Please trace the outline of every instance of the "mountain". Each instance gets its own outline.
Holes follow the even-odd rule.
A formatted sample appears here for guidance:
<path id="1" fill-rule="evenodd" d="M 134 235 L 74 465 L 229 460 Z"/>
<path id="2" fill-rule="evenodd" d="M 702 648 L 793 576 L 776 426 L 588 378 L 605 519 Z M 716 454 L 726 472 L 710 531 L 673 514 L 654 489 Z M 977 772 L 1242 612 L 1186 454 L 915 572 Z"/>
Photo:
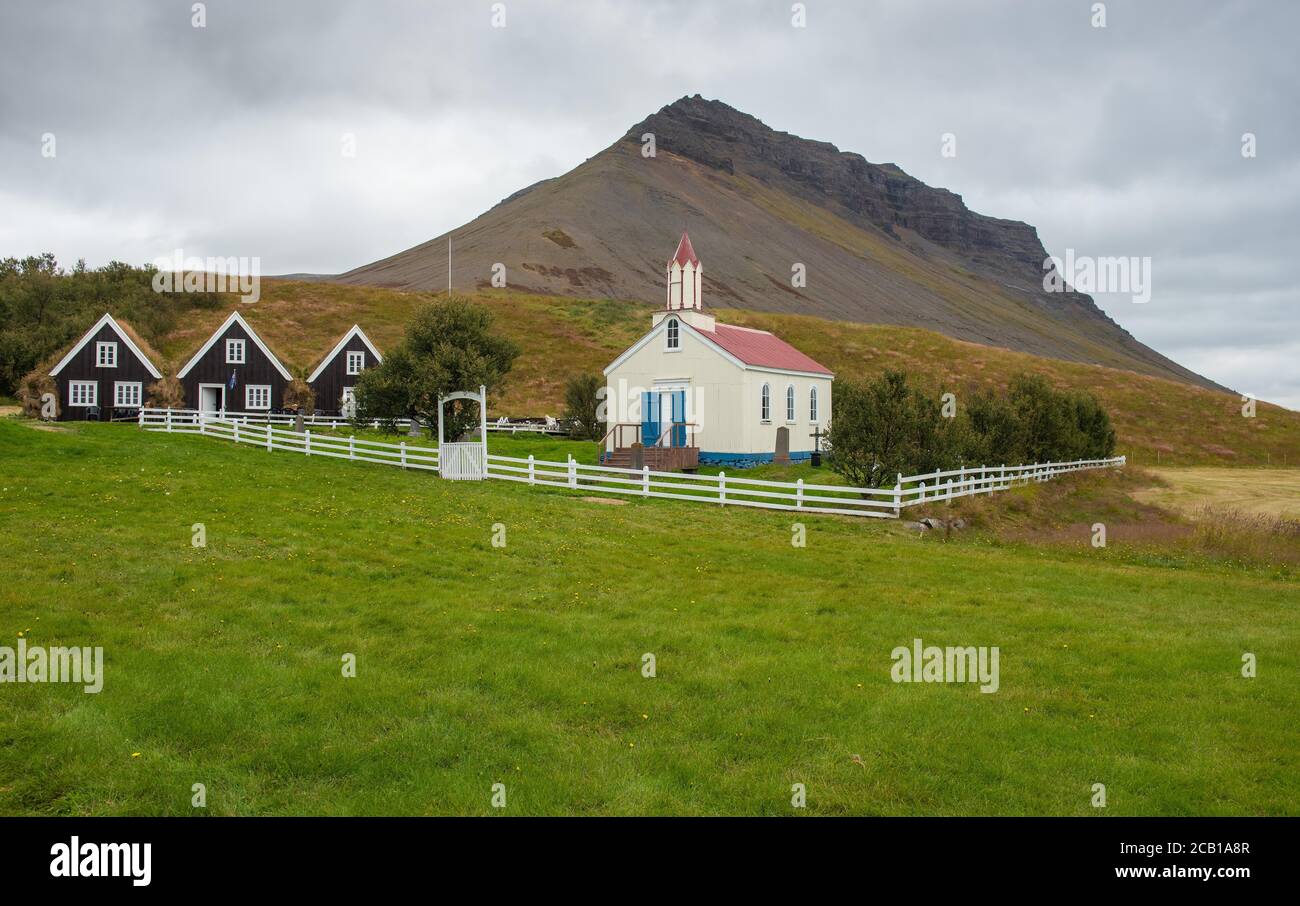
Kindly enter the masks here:
<path id="1" fill-rule="evenodd" d="M 465 291 L 488 287 L 494 263 L 505 264 L 509 288 L 534 294 L 616 298 L 662 303 L 665 262 L 686 227 L 703 262 L 705 305 L 765 312 L 807 314 L 840 321 L 922 327 L 952 337 L 1065 360 L 1105 365 L 1223 389 L 1138 342 L 1081 293 L 1045 293 L 1042 266 L 1047 254 L 1032 225 L 973 213 L 955 193 L 927 186 L 892 164 L 872 164 L 860 155 L 773 129 L 728 105 L 696 96 L 679 99 L 631 128 L 618 141 L 568 173 L 521 189 L 452 234 L 454 288 Z M 434 291 L 447 287 L 447 239 L 445 235 L 332 279 L 347 284 Z M 806 286 L 791 286 L 794 265 L 806 268 Z M 643 155 L 643 135 L 654 135 L 655 156 Z"/>

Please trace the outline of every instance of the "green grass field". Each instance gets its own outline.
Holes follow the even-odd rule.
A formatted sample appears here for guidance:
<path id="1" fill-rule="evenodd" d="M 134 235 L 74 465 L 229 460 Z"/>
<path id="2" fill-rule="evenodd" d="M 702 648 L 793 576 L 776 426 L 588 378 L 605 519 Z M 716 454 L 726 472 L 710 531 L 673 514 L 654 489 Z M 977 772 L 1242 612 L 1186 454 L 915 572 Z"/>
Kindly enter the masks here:
<path id="1" fill-rule="evenodd" d="M 1100 550 L 996 542 L 973 534 L 955 543 L 919 539 L 892 522 L 807 516 L 807 547 L 792 547 L 791 515 L 652 500 L 605 506 L 572 494 L 500 482 L 454 483 L 382 466 L 298 457 L 201 438 L 90 424 L 47 430 L 0 418 L 0 645 L 103 645 L 106 679 L 98 696 L 69 685 L 0 684 L 0 814 L 366 814 L 1275 815 L 1300 813 L 1300 608 L 1300 587 L 1287 575 L 1116 545 Z M 982 695 L 974 685 L 892 683 L 890 650 L 920 636 L 927 644 L 1000 646 L 1000 691 Z M 791 784 L 807 785 L 807 812 L 790 808 Z M 1258 656 L 1258 678 L 1240 677 L 1242 652 Z M 1106 783 L 1108 808 L 1091 808 L 1092 784 Z M 207 809 L 191 808 L 193 784 L 207 785 Z M 507 808 L 491 808 L 492 784 L 506 784 Z M 206 525 L 207 547 L 191 546 L 192 524 Z M 341 657 L 356 654 L 357 677 L 342 677 Z M 656 655 L 657 677 L 641 676 L 643 654 Z M 505 525 L 507 547 L 491 545 L 495 523 Z"/>

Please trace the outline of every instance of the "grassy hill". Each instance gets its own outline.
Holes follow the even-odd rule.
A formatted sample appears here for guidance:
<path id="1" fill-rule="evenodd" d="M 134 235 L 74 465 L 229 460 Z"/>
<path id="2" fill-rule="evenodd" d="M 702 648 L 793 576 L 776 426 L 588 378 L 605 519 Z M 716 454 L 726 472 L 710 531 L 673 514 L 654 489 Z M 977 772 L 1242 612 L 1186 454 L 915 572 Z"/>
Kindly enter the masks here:
<path id="1" fill-rule="evenodd" d="M 1300 751 L 1291 721 L 1300 706 L 1300 600 L 1295 582 L 1270 570 L 1152 556 L 1118 542 L 1103 550 L 925 542 L 890 524 L 827 517 L 808 522 L 808 546 L 792 547 L 789 515 L 634 499 L 619 507 L 503 482 L 455 483 L 384 467 L 275 454 L 200 437 L 152 434 L 122 425 L 45 426 L 0 419 L 0 546 L 13 552 L 0 593 L 0 645 L 102 645 L 106 661 L 103 691 L 93 696 L 67 685 L 6 685 L 0 718 L 0 814 L 191 814 L 191 785 L 206 783 L 209 814 L 489 814 L 492 784 L 507 784 L 507 814 L 790 814 L 790 784 L 806 783 L 809 814 L 1091 814 L 1092 783 L 1107 784 L 1109 814 L 1295 815 L 1300 796 Z M 891 649 L 919 637 L 929 644 L 1000 646 L 1000 690 L 987 696 L 971 685 L 891 683 Z M 1242 651 L 1258 655 L 1259 678 L 1240 677 Z M 191 546 L 192 523 L 205 523 L 207 547 Z M 341 657 L 356 655 L 357 677 L 342 678 Z M 643 654 L 656 655 L 657 677 L 641 676 Z M 506 526 L 506 548 L 491 545 L 495 523 Z M 692 545 L 680 545 L 682 519 L 690 520 Z"/>
<path id="2" fill-rule="evenodd" d="M 1093 390 L 1109 409 L 1119 434 L 1119 451 L 1141 464 L 1300 465 L 1300 413 L 1260 402 L 1254 419 L 1243 418 L 1238 396 L 1124 370 L 1062 361 L 957 340 L 923 329 L 848 323 L 807 316 L 720 309 L 715 312 L 726 322 L 771 330 L 835 370 L 839 378 L 869 377 L 891 367 L 905 370 L 937 392 L 961 392 L 982 386 L 1002 386 L 1018 370 L 1042 373 L 1059 386 Z M 491 401 L 493 413 L 516 415 L 561 414 L 564 382 L 582 371 L 597 373 L 648 328 L 652 306 L 633 302 L 552 297 L 497 291 L 472 296 L 495 312 L 497 329 L 516 340 L 523 350 L 507 387 Z M 309 366 L 354 323 L 360 323 L 381 350 L 399 341 L 412 310 L 435 295 L 313 282 L 264 280 L 262 301 L 240 310 L 267 340 L 299 369 Z M 183 362 L 224 318 L 229 308 L 196 312 L 184 328 L 154 341 L 165 356 Z"/>

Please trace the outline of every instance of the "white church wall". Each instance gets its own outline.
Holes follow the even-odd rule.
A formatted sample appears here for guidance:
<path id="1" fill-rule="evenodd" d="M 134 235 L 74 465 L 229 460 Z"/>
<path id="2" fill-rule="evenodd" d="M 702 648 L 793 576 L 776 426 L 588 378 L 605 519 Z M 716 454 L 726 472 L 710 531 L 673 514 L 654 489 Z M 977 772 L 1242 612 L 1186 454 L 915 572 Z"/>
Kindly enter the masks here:
<path id="1" fill-rule="evenodd" d="M 640 422 L 640 392 L 673 383 L 687 388 L 687 421 L 696 422 L 695 443 L 702 450 L 747 453 L 743 413 L 744 371 L 721 355 L 688 330 L 680 331 L 681 348 L 676 351 L 665 350 L 665 330 L 659 329 L 642 348 L 633 353 L 606 376 L 607 400 L 612 407 L 608 414 L 609 421 Z M 607 441 L 607 449 L 613 450 L 613 437 Z"/>
<path id="2" fill-rule="evenodd" d="M 826 431 L 831 416 L 832 380 L 828 377 L 790 374 L 772 371 L 745 370 L 744 415 L 747 452 L 769 457 L 775 451 L 777 430 L 781 427 L 789 428 L 789 448 L 793 457 L 797 459 L 813 450 L 814 441 L 811 435 L 815 427 Z M 770 418 L 765 422 L 761 419 L 761 397 L 763 384 L 769 385 L 771 392 Z M 786 417 L 786 389 L 790 384 L 795 388 L 795 419 L 789 422 Z M 815 424 L 810 419 L 810 390 L 814 385 L 818 390 L 818 418 Z"/>

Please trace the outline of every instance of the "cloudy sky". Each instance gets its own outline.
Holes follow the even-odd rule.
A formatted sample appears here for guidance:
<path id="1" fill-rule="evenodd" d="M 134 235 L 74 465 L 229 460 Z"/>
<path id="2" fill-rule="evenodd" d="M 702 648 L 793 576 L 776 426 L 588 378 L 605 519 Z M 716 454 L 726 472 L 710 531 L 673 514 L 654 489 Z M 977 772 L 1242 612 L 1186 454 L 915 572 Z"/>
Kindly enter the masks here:
<path id="1" fill-rule="evenodd" d="M 1125 296 L 1096 296 L 1108 313 L 1144 342 L 1223 384 L 1300 409 L 1300 312 L 1292 269 L 1300 244 L 1300 71 L 1292 41 L 1300 29 L 1300 3 L 1263 0 L 1022 0 L 806 0 L 806 27 L 794 27 L 791 2 L 639 0 L 375 0 L 371 2 L 207 0 L 204 27 L 194 27 L 194 0 L 6 0 L 0 7 L 0 257 L 53 251 L 61 261 L 145 263 L 181 247 L 188 255 L 260 255 L 263 273 L 338 272 L 403 249 L 464 223 L 519 188 L 570 169 L 660 107 L 687 93 L 720 99 L 782 130 L 832 143 L 959 193 L 978 212 L 1034 223 L 1050 254 L 1150 257 L 1154 292 L 1144 306 Z M 941 155 L 943 134 L 956 136 L 956 157 Z M 346 133 L 356 136 L 356 157 L 340 153 Z M 1243 134 L 1255 135 L 1255 156 L 1243 156 Z M 1105 28 L 1093 24 L 1104 4 Z"/>

